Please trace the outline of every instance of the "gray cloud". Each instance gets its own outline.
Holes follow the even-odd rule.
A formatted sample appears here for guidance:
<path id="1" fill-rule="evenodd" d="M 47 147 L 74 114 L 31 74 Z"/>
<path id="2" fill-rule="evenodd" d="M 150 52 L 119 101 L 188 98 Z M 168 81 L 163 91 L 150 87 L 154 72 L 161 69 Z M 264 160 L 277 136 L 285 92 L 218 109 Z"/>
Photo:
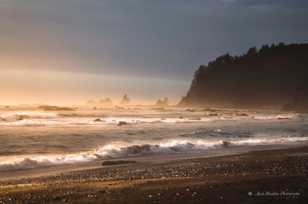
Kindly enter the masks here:
<path id="1" fill-rule="evenodd" d="M 306 7 L 308 6 L 308 2 L 305 0 L 221 0 L 221 2 L 226 3 L 231 3 L 239 5 L 266 5 L 283 6 L 300 7 L 304 6 Z"/>
<path id="2" fill-rule="evenodd" d="M 0 22 L 2 26 L 0 33 L 1 54 L 11 56 L 27 56 L 37 59 L 41 64 L 52 63 L 54 68 L 83 72 L 138 75 L 189 80 L 197 66 L 208 61 L 225 52 L 240 53 L 252 46 L 281 41 L 288 42 L 303 42 L 307 40 L 308 28 L 308 16 L 307 1 L 300 0 L 189 0 L 95 0 L 13 0 L 0 3 Z M 62 61 L 65 66 L 58 66 Z"/>

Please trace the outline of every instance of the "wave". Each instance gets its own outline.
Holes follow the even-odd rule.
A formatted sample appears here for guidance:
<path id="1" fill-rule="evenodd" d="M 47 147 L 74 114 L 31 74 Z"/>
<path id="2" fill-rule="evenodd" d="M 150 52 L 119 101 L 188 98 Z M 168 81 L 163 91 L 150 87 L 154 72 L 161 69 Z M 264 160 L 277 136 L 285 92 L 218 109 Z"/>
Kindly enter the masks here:
<path id="1" fill-rule="evenodd" d="M 0 171 L 13 170 L 19 170 L 30 169 L 40 167 L 51 166 L 53 165 L 70 164 L 88 162 L 95 160 L 97 157 L 88 153 L 79 153 L 81 154 L 77 154 L 55 155 L 34 155 L 20 156 L 8 157 L 4 159 L 0 160 Z"/>
<path id="2" fill-rule="evenodd" d="M 20 121 L 26 119 L 46 119 L 57 118 L 58 116 L 58 114 L 57 113 L 45 112 L 35 112 L 27 111 L 25 112 L 8 112 L 0 114 L 0 120 L 7 122 L 11 122 Z"/>
<path id="3" fill-rule="evenodd" d="M 38 113 L 33 114 L 25 113 L 15 113 L 13 114 L 2 114 L 0 117 L 0 125 L 5 126 L 55 126 L 88 125 L 97 125 L 95 126 L 104 125 L 119 125 L 117 126 L 127 125 L 157 123 L 183 123 L 204 122 L 214 120 L 207 118 L 154 118 L 132 117 L 104 117 L 100 118 L 94 117 L 66 117 L 60 116 L 55 113 L 48 113 L 44 114 Z"/>
<path id="4" fill-rule="evenodd" d="M 81 163 L 93 161 L 99 159 L 107 159 L 156 155 L 172 154 L 183 153 L 206 153 L 206 151 L 211 149 L 228 148 L 243 146 L 271 145 L 280 144 L 289 144 L 308 141 L 308 137 L 274 137 L 272 138 L 246 138 L 227 140 L 191 139 L 174 139 L 159 141 L 137 141 L 129 143 L 125 142 L 114 142 L 100 147 L 90 151 L 72 154 L 52 155 L 35 155 L 13 156 L 0 159 L 0 170 L 15 170 L 35 168 L 38 167 L 55 165 Z"/>
<path id="5" fill-rule="evenodd" d="M 0 170 L 8 170 L 15 169 L 13 170 L 27 169 L 45 166 L 80 163 L 86 162 L 93 161 L 100 158 L 103 159 L 119 158 L 136 156 L 140 156 L 162 154 L 167 154 L 189 152 L 193 152 L 200 151 L 215 147 L 223 144 L 223 141 L 211 141 L 195 140 L 197 141 L 189 140 L 169 140 L 157 143 L 153 142 L 138 142 L 138 141 L 130 143 L 119 142 L 115 142 L 98 148 L 91 151 L 78 153 L 74 154 L 54 155 L 35 155 L 7 157 L 7 158 L 1 161 L 0 158 Z"/>
<path id="6" fill-rule="evenodd" d="M 72 113 L 67 115 L 63 115 L 63 113 L 49 112 L 27 111 L 17 111 L 15 112 L 5 112 L 0 115 L 0 126 L 63 126 L 86 125 L 96 126 L 105 125 L 118 125 L 118 126 L 139 124 L 160 123 L 172 124 L 177 123 L 191 123 L 221 121 L 232 120 L 234 121 L 243 119 L 242 115 L 238 116 L 231 116 L 226 114 L 210 116 L 192 116 L 166 117 L 162 116 L 146 117 L 137 116 L 129 117 L 124 116 L 108 117 L 101 115 L 90 114 L 86 115 L 80 115 L 77 113 Z M 298 116 L 295 114 L 277 114 L 279 115 L 271 114 L 261 114 L 251 115 L 245 114 L 244 118 L 248 118 L 256 120 L 290 120 Z"/>
<path id="7" fill-rule="evenodd" d="M 277 115 L 256 115 L 252 117 L 253 119 L 258 120 L 286 120 L 293 119 L 299 115 L 295 114 L 279 114 Z"/>
<path id="8" fill-rule="evenodd" d="M 208 121 L 212 120 L 208 118 L 195 117 L 191 117 L 183 118 L 185 117 L 171 118 L 155 118 L 135 117 L 108 117 L 106 118 L 101 118 L 100 120 L 108 124 L 117 124 L 124 123 L 129 124 L 148 123 L 181 123 L 198 122 L 202 122 Z"/>

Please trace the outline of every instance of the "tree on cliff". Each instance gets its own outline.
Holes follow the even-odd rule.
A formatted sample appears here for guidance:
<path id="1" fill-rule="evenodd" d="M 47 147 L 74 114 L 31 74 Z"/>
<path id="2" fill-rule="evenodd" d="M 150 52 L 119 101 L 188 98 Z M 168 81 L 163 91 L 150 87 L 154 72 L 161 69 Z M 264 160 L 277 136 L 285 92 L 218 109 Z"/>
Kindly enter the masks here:
<path id="1" fill-rule="evenodd" d="M 201 65 L 195 73 L 191 86 L 187 94 L 180 103 L 181 106 L 209 106 L 226 107 L 249 108 L 275 108 L 279 109 L 290 103 L 295 96 L 303 92 L 301 87 L 306 87 L 308 84 L 307 78 L 308 74 L 308 44 L 295 44 L 287 45 L 280 43 L 279 45 L 263 45 L 259 51 L 256 47 L 250 48 L 243 56 L 230 56 L 229 54 L 223 55 L 205 65 Z"/>

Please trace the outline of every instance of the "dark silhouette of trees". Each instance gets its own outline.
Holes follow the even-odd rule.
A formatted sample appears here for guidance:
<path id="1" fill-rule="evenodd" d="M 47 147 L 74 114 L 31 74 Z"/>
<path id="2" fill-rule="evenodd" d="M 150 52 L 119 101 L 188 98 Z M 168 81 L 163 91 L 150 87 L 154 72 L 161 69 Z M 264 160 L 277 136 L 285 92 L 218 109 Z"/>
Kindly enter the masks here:
<path id="1" fill-rule="evenodd" d="M 263 45 L 259 50 L 255 47 L 249 49 L 245 55 L 232 57 L 228 54 L 220 56 L 214 61 L 209 62 L 208 65 L 201 65 L 195 73 L 190 89 L 187 94 L 179 104 L 183 106 L 187 105 L 229 107 L 252 108 L 281 108 L 291 103 L 300 89 L 301 98 L 308 95 L 307 89 L 299 88 L 300 87 L 308 87 L 308 56 L 308 44 L 295 44 L 287 45 L 280 43 L 277 45 Z"/>
<path id="2" fill-rule="evenodd" d="M 255 56 L 258 52 L 257 48 L 255 47 L 253 47 L 248 50 L 246 55 L 249 56 Z"/>

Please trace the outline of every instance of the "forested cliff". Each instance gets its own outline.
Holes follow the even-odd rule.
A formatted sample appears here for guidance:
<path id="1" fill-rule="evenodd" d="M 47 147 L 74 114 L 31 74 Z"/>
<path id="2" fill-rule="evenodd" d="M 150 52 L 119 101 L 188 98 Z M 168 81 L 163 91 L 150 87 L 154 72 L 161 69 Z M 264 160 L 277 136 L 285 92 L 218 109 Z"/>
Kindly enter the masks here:
<path id="1" fill-rule="evenodd" d="M 215 61 L 209 62 L 208 65 L 203 65 L 196 71 L 190 88 L 187 94 L 178 105 L 183 106 L 209 106 L 222 107 L 245 108 L 267 108 L 295 110 L 307 109 L 308 105 L 308 44 L 297 44 L 285 45 L 281 43 L 278 45 L 264 45 L 259 50 L 256 48 L 250 48 L 247 53 L 241 56 L 231 56 L 228 54 L 218 57 Z"/>

